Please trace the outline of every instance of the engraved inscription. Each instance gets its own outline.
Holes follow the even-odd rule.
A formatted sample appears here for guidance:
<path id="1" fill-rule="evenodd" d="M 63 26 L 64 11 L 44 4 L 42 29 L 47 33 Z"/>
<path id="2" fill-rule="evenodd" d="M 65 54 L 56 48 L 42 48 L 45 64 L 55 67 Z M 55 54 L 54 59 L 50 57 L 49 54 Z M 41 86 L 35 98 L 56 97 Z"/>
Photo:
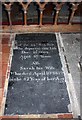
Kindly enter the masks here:
<path id="1" fill-rule="evenodd" d="M 8 92 L 6 101 L 5 114 L 8 115 L 15 115 L 39 114 L 47 114 L 67 113 L 69 112 L 68 107 L 68 106 L 70 103 L 66 87 L 66 85 L 63 71 L 62 70 L 62 66 L 60 58 L 55 34 L 47 34 L 31 33 L 29 34 L 24 34 L 16 35 L 15 43 L 14 47 L 13 52 L 12 62 L 10 75 L 8 87 Z"/>
<path id="2" fill-rule="evenodd" d="M 25 81 L 35 81 L 33 80 L 38 81 L 60 81 L 61 78 L 61 81 L 64 81 L 63 75 L 60 79 L 60 77 L 58 77 L 62 75 L 62 71 L 56 70 L 54 63 L 55 62 L 54 60 L 54 56 L 57 51 L 57 46 L 56 46 L 54 41 L 49 42 L 45 41 L 41 40 L 43 41 L 29 41 L 27 42 L 23 41 L 22 43 L 21 39 L 18 45 L 16 42 L 15 47 L 17 51 L 18 49 L 19 53 L 18 60 L 19 60 L 21 64 L 19 65 L 19 69 L 20 70 L 11 72 L 11 76 L 10 81 L 22 81 L 20 80 Z M 52 59 L 53 61 L 53 65 L 52 63 L 48 64 L 46 64 L 50 59 L 50 63 Z M 14 78 L 13 79 L 13 74 L 16 77 Z M 24 66 L 24 63 L 28 63 L 26 64 Z"/>

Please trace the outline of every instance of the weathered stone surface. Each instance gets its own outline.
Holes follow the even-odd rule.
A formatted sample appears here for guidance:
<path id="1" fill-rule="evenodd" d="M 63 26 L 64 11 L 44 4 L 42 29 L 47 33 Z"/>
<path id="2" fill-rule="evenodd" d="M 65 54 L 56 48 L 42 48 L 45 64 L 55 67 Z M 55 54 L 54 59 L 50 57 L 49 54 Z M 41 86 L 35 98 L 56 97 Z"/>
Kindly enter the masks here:
<path id="1" fill-rule="evenodd" d="M 13 57 L 12 61 L 10 77 L 9 82 L 7 99 L 6 103 L 5 114 L 30 114 L 40 114 L 65 113 L 69 113 L 68 106 L 70 103 L 69 99 L 66 85 L 63 71 L 62 70 L 62 66 L 60 58 L 56 39 L 55 34 L 23 34 L 21 35 L 17 35 L 15 41 L 15 46 L 13 52 Z"/>

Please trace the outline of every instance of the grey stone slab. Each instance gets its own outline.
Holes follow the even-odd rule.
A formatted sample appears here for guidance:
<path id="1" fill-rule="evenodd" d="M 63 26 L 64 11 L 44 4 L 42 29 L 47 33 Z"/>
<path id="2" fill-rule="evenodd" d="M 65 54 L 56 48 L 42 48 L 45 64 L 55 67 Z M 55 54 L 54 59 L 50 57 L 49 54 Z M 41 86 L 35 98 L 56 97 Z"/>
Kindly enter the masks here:
<path id="1" fill-rule="evenodd" d="M 60 58 L 55 34 L 43 34 L 39 33 L 41 34 L 25 34 L 17 35 L 16 37 L 15 44 L 13 52 L 13 56 L 12 60 L 11 71 L 9 81 L 7 98 L 5 110 L 5 115 L 10 114 L 10 115 L 15 114 L 13 115 L 20 114 L 40 114 L 65 113 L 69 113 L 68 106 L 70 103 L 66 85 L 63 71 L 62 70 L 62 66 Z"/>
<path id="2" fill-rule="evenodd" d="M 81 95 L 80 90 L 81 90 L 81 86 L 80 86 L 82 82 L 82 77 L 80 76 L 82 76 L 80 68 L 78 66 L 79 60 L 80 62 L 81 52 L 81 33 L 71 33 L 67 34 L 61 34 L 62 36 L 62 38 L 65 50 L 65 55 L 66 55 L 70 70 L 70 72 L 72 76 L 72 82 L 74 86 L 75 92 L 79 105 L 80 106 Z"/>

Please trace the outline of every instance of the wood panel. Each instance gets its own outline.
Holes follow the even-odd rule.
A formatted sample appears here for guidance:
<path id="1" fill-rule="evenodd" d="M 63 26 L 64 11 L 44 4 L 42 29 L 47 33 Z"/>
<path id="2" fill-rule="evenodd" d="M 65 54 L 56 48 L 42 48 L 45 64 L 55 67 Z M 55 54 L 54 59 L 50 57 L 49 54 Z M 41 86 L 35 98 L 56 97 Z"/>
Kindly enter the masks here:
<path id="1" fill-rule="evenodd" d="M 12 26 L 12 28 L 11 32 L 23 32 L 21 33 L 26 32 L 81 32 L 81 29 L 82 25 L 79 24 L 73 25 L 59 24 L 61 25 L 44 25 L 40 27 L 39 25 L 28 25 L 30 26 L 16 25 Z M 10 26 L 3 26 L 2 31 L 3 32 L 10 32 Z"/>

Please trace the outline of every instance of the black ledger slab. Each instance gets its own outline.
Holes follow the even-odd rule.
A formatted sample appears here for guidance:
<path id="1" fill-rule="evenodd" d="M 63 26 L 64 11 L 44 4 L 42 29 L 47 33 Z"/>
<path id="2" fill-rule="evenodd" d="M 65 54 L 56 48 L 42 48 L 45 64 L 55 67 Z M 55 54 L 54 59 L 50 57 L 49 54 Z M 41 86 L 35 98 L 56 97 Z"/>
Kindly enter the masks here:
<path id="1" fill-rule="evenodd" d="M 62 70 L 62 66 L 61 62 L 57 45 L 57 42 L 55 34 L 31 33 L 29 34 L 17 34 L 15 40 L 15 45 L 13 51 L 12 63 L 11 68 L 9 81 L 7 98 L 5 108 L 5 115 L 9 114 L 10 115 L 14 114 L 12 115 L 20 114 L 18 115 L 29 114 L 40 114 L 65 113 L 69 113 L 68 106 L 70 103 L 66 85 L 63 71 Z"/>

